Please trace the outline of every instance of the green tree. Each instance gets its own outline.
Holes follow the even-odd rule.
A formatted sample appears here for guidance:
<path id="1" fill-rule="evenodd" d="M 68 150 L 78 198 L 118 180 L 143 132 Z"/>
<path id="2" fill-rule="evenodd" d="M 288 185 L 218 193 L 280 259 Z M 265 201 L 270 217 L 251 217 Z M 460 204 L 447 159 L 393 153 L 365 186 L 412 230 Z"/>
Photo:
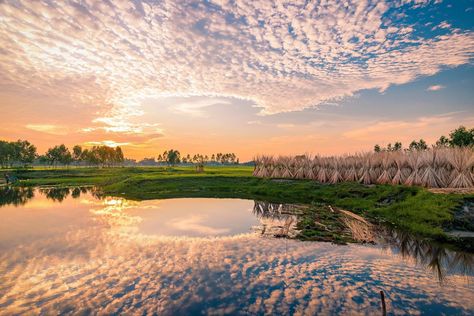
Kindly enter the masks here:
<path id="1" fill-rule="evenodd" d="M 106 148 L 102 146 L 94 146 L 92 149 L 92 151 L 97 160 L 99 165 L 103 166 L 106 163 L 108 154 Z"/>
<path id="2" fill-rule="evenodd" d="M 38 160 L 40 164 L 49 164 L 49 160 L 47 156 L 46 155 L 45 153 L 44 155 L 40 155 L 38 156 Z"/>
<path id="3" fill-rule="evenodd" d="M 423 150 L 427 150 L 428 148 L 428 147 L 426 143 L 423 139 L 420 139 L 418 142 L 414 140 L 414 141 L 411 142 L 409 146 L 409 150 L 418 150 L 422 151 Z"/>
<path id="4" fill-rule="evenodd" d="M 400 142 L 395 142 L 394 146 L 393 147 L 393 151 L 398 151 L 402 150 L 402 143 Z"/>
<path id="5" fill-rule="evenodd" d="M 418 143 L 418 149 L 421 150 L 426 150 L 428 149 L 428 145 L 427 144 L 423 139 L 420 139 Z"/>
<path id="6" fill-rule="evenodd" d="M 14 151 L 13 146 L 11 142 L 4 141 L 0 141 L 0 163 L 2 168 L 10 167 L 13 162 Z"/>
<path id="7" fill-rule="evenodd" d="M 50 165 L 56 165 L 59 161 L 58 146 L 56 146 L 52 148 L 49 148 L 43 157 L 44 157 L 44 161 L 48 163 Z"/>
<path id="8" fill-rule="evenodd" d="M 59 146 L 59 162 L 64 165 L 70 165 L 73 161 L 72 155 L 68 148 L 63 144 Z"/>
<path id="9" fill-rule="evenodd" d="M 0 163 L 1 167 L 11 167 L 15 164 L 19 164 L 25 166 L 34 162 L 34 161 L 37 156 L 36 147 L 26 140 L 18 140 L 14 142 L 0 141 Z"/>
<path id="10" fill-rule="evenodd" d="M 73 147 L 72 156 L 73 160 L 77 163 L 79 163 L 81 161 L 82 153 L 82 147 L 78 145 L 76 145 Z"/>
<path id="11" fill-rule="evenodd" d="M 449 141 L 451 146 L 456 146 L 460 147 L 473 146 L 474 144 L 474 128 L 468 130 L 465 126 L 461 126 L 451 132 L 450 135 L 450 141 Z"/>
<path id="12" fill-rule="evenodd" d="M 195 156 L 194 154 L 192 161 L 195 165 L 195 168 L 197 172 L 203 172 L 204 170 L 204 166 L 208 161 L 209 159 L 207 155 L 196 154 Z"/>
<path id="13" fill-rule="evenodd" d="M 85 161 L 90 165 L 103 166 L 108 166 L 108 167 L 121 164 L 125 161 L 125 158 L 122 150 L 120 146 L 115 147 L 111 147 L 103 145 L 104 146 L 94 146 L 90 149 L 86 149 L 82 152 L 81 159 Z"/>
<path id="14" fill-rule="evenodd" d="M 29 142 L 25 140 L 19 140 L 15 143 L 18 149 L 18 161 L 25 166 L 34 162 L 34 160 L 37 156 L 36 147 Z"/>
<path id="15" fill-rule="evenodd" d="M 73 160 L 72 155 L 68 148 L 63 144 L 50 148 L 49 148 L 45 155 L 45 160 L 51 165 L 56 166 L 57 164 L 70 165 Z"/>
<path id="16" fill-rule="evenodd" d="M 123 164 L 124 162 L 124 155 L 122 150 L 120 146 L 117 146 L 115 149 L 114 162 L 117 164 Z"/>
<path id="17" fill-rule="evenodd" d="M 436 143 L 436 147 L 446 147 L 450 145 L 450 139 L 443 135 L 439 139 Z"/>
<path id="18" fill-rule="evenodd" d="M 81 154 L 80 160 L 85 162 L 88 165 L 95 165 L 99 163 L 96 161 L 94 156 L 90 149 L 84 149 Z"/>
<path id="19" fill-rule="evenodd" d="M 374 152 L 378 152 L 377 153 L 382 151 L 380 145 L 376 144 L 374 147 Z"/>
<path id="20" fill-rule="evenodd" d="M 179 164 L 181 160 L 181 156 L 179 151 L 178 150 L 170 149 L 169 151 L 165 151 L 163 155 L 163 157 L 166 157 L 165 160 L 169 165 L 174 166 L 177 164 Z"/>

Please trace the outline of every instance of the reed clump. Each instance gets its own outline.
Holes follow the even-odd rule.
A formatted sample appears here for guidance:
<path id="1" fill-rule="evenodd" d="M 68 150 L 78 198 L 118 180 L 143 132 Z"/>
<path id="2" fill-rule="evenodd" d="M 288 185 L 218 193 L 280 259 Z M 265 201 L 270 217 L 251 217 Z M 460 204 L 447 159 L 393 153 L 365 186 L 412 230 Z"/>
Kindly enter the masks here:
<path id="1" fill-rule="evenodd" d="M 453 148 L 437 148 L 421 151 L 403 151 L 362 153 L 353 155 L 331 156 L 327 157 L 306 155 L 293 157 L 287 156 L 259 156 L 255 158 L 255 167 L 253 175 L 261 178 L 310 179 L 322 183 L 359 182 L 365 184 L 393 184 L 414 185 L 432 188 L 474 188 L 474 149 L 470 147 L 455 147 Z"/>

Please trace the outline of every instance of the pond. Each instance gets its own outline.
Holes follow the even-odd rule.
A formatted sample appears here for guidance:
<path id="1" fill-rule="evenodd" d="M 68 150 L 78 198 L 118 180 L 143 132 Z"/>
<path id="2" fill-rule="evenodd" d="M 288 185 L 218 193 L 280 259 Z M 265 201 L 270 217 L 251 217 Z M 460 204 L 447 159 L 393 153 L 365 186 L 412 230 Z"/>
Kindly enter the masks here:
<path id="1" fill-rule="evenodd" d="M 0 188 L 0 315 L 20 314 L 119 313 L 173 315 L 216 314 L 381 314 L 380 291 L 384 291 L 388 314 L 472 314 L 474 310 L 474 258 L 472 254 L 452 251 L 386 228 L 377 230 L 376 242 L 364 244 L 337 245 L 327 242 L 304 242 L 287 238 L 274 238 L 297 235 L 296 226 L 299 206 L 275 204 L 252 200 L 193 198 L 143 201 L 139 202 L 117 197 L 99 197 L 94 190 L 85 188 L 65 189 Z"/>

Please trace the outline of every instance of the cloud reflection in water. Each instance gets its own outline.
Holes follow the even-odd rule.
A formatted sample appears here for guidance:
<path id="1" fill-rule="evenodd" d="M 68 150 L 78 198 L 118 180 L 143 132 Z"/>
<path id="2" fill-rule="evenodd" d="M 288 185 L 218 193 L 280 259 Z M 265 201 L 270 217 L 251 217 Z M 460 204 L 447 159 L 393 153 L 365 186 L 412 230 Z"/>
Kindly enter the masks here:
<path id="1" fill-rule="evenodd" d="M 418 314 L 421 308 L 426 313 L 468 313 L 474 309 L 471 271 L 467 276 L 456 270 L 450 272 L 441 288 L 430 271 L 409 260 L 405 260 L 392 249 L 361 245 L 337 246 L 327 243 L 300 242 L 291 240 L 262 238 L 252 232 L 230 236 L 197 238 L 193 237 L 160 236 L 142 232 L 139 228 L 143 212 L 150 211 L 150 205 L 157 202 L 160 209 L 151 211 L 156 212 L 166 209 L 171 200 L 138 203 L 119 199 L 97 200 L 87 193 L 78 200 L 65 199 L 66 204 L 51 203 L 51 208 L 66 218 L 69 214 L 62 206 L 73 202 L 77 209 L 71 216 L 90 217 L 96 225 L 88 225 L 86 221 L 53 234 L 48 234 L 27 243 L 4 248 L 0 255 L 0 314 L 33 313 L 53 314 L 79 310 L 97 313 L 157 313 L 161 315 L 194 314 L 202 311 L 209 314 L 242 313 L 312 314 L 316 313 L 359 314 L 380 313 L 379 289 L 385 290 L 389 312 L 397 314 Z M 3 216 L 10 216 L 13 211 L 20 214 L 24 210 L 12 207 L 1 208 Z"/>

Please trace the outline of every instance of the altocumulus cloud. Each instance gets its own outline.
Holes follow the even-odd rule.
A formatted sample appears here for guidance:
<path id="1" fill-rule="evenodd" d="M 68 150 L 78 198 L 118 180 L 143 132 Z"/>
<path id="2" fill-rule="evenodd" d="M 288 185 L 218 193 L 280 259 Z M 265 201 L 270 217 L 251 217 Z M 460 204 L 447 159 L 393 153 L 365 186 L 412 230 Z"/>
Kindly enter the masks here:
<path id="1" fill-rule="evenodd" d="M 453 67 L 468 63 L 474 50 L 474 36 L 472 31 L 452 27 L 447 22 L 433 34 L 428 32 L 432 28 L 416 21 L 401 18 L 421 9 L 436 10 L 442 1 L 399 0 L 395 1 L 350 0 L 346 1 L 212 1 L 92 1 L 6 1 L 0 3 L 0 77 L 2 85 L 10 83 L 55 94 L 66 94 L 80 103 L 101 103 L 104 110 L 95 120 L 112 131 L 125 132 L 142 131 L 138 126 L 122 124 L 142 114 L 140 104 L 144 99 L 156 96 L 206 96 L 235 97 L 254 101 L 266 114 L 299 110 L 352 95 L 362 89 L 385 89 L 391 85 L 407 83 L 421 76 L 434 74 L 446 67 Z"/>

